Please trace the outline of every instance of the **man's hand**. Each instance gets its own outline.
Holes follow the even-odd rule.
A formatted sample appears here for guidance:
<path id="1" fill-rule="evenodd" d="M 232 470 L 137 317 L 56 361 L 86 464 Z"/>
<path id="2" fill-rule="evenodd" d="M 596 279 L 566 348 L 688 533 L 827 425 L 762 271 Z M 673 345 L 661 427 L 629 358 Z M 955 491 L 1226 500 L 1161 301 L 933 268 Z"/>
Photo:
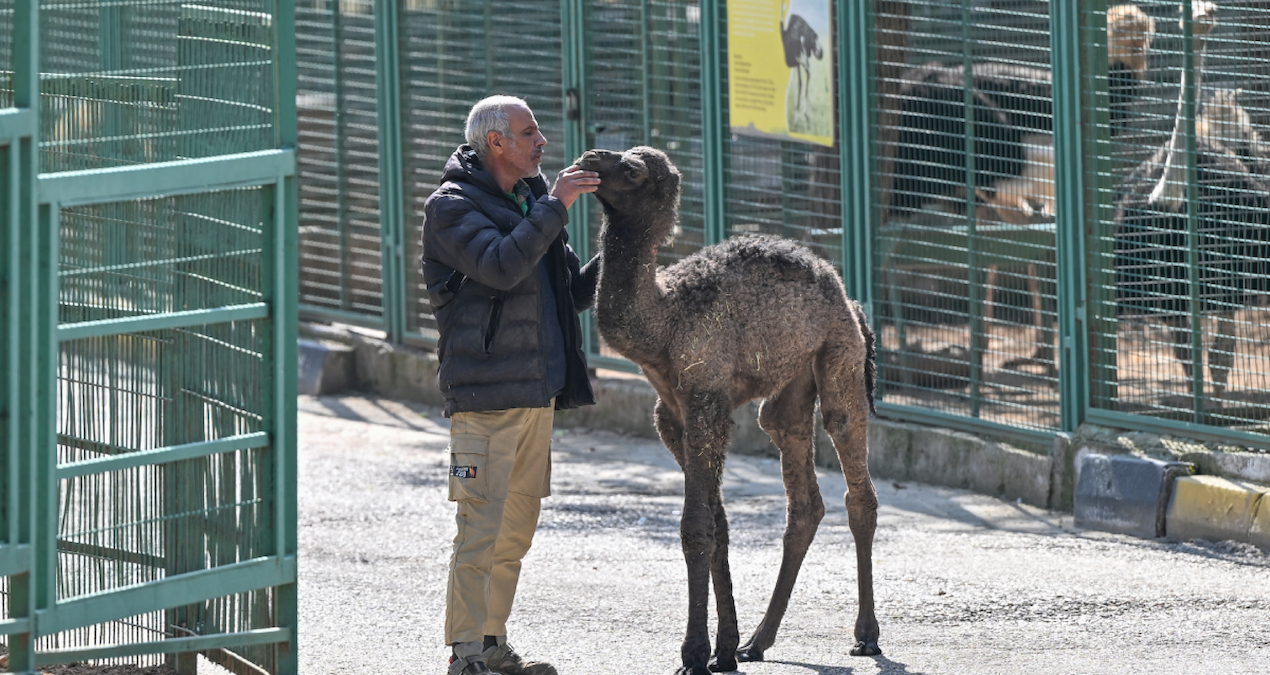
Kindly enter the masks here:
<path id="1" fill-rule="evenodd" d="M 595 192 L 600 184 L 599 174 L 595 172 L 582 170 L 576 165 L 572 165 L 560 171 L 550 194 L 562 201 L 568 209 L 581 194 Z"/>

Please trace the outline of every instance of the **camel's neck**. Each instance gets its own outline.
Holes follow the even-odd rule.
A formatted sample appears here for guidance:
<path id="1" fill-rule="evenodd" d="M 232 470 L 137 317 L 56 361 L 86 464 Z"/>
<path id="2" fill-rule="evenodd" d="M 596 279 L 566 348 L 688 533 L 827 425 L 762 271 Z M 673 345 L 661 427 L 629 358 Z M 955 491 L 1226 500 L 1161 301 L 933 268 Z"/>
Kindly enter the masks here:
<path id="1" fill-rule="evenodd" d="M 1175 213 L 1181 211 L 1185 202 L 1189 166 L 1188 162 L 1189 158 L 1185 145 L 1184 127 L 1187 123 L 1186 106 L 1187 92 L 1193 87 L 1195 100 L 1198 100 L 1204 64 L 1204 38 L 1195 35 L 1193 42 L 1195 55 L 1194 60 L 1194 76 L 1188 69 L 1183 68 L 1176 116 L 1166 155 L 1164 169 L 1160 179 L 1154 187 L 1149 198 L 1149 203 L 1162 206 Z"/>
<path id="2" fill-rule="evenodd" d="M 665 346 L 664 292 L 656 280 L 656 248 L 663 233 L 673 226 L 674 210 L 650 218 L 646 213 L 635 216 L 617 213 L 606 207 L 604 231 L 601 242 L 603 258 L 598 288 L 597 317 L 601 334 L 609 345 L 637 363 L 655 357 Z"/>

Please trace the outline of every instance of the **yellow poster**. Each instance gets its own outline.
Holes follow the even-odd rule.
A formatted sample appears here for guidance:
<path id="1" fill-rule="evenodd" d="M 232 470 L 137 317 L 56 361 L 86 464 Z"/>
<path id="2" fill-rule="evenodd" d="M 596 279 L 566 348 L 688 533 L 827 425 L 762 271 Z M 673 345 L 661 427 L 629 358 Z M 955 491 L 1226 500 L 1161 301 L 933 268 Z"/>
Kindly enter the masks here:
<path id="1" fill-rule="evenodd" d="M 732 133 L 801 140 L 827 146 L 834 146 L 834 106 L 832 72 L 833 35 L 829 0 L 728 0 L 727 9 L 729 64 L 729 93 Z"/>

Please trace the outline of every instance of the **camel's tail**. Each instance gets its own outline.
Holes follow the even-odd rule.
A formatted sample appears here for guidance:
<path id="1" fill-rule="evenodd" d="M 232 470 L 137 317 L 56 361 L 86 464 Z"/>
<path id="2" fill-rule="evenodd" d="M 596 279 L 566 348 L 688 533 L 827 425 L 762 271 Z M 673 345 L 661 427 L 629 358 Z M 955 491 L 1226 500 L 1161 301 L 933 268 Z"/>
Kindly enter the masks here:
<path id="1" fill-rule="evenodd" d="M 853 307 L 861 333 L 864 337 L 866 346 L 865 381 L 866 392 L 870 414 L 876 415 L 875 401 L 876 381 L 876 353 L 875 334 L 861 304 L 852 302 Z"/>

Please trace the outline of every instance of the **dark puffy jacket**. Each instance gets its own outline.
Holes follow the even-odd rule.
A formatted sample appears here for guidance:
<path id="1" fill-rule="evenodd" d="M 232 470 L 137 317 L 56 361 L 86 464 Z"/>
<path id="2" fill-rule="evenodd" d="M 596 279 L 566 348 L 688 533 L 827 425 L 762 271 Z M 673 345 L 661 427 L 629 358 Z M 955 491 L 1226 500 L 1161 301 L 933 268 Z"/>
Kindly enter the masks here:
<path id="1" fill-rule="evenodd" d="M 543 320 L 544 290 L 555 293 L 557 313 L 564 338 L 567 365 L 564 391 L 556 398 L 556 410 L 594 404 L 577 314 L 592 305 L 598 273 L 598 260 L 581 269 L 578 257 L 567 244 L 567 210 L 562 202 L 547 194 L 547 183 L 541 176 L 525 180 L 536 200 L 525 217 L 514 199 L 506 195 L 469 146 L 463 145 L 447 161 L 440 188 L 425 201 L 422 234 L 422 263 L 424 279 L 439 330 L 440 388 L 447 400 L 445 413 L 546 407 L 550 401 L 547 378 L 547 358 Z M 543 290 L 538 265 L 545 258 L 554 288 Z"/>

